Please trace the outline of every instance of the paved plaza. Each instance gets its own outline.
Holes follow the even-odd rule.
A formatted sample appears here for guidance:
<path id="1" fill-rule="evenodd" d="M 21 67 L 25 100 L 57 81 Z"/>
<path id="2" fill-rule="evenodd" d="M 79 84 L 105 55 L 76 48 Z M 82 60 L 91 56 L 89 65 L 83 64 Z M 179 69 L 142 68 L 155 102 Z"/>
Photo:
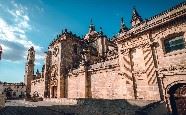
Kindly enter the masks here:
<path id="1" fill-rule="evenodd" d="M 57 105 L 57 103 L 51 102 L 52 103 L 43 101 L 39 102 L 30 102 L 22 100 L 8 100 L 5 105 L 5 108 L 1 110 L 0 111 L 0 115 L 76 115 L 73 113 L 65 113 L 64 111 L 60 110 L 61 111 L 57 111 L 53 109 L 52 109 L 54 105 Z"/>

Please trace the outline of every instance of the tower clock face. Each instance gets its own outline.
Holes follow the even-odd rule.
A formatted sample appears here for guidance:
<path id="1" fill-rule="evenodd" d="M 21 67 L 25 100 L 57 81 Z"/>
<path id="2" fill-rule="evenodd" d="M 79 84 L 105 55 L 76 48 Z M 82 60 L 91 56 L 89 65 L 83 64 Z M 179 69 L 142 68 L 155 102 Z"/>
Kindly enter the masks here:
<path id="1" fill-rule="evenodd" d="M 55 57 L 58 55 L 59 51 L 59 47 L 57 45 L 55 48 L 54 46 L 54 50 L 53 53 Z"/>

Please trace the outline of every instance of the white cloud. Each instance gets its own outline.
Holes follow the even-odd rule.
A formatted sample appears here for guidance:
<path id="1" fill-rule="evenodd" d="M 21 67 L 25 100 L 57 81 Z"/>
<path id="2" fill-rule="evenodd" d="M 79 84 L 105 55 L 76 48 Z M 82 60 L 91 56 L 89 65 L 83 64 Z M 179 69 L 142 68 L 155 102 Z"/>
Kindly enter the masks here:
<path id="1" fill-rule="evenodd" d="M 3 59 L 10 61 L 17 62 L 22 61 L 26 58 L 27 52 L 28 49 L 32 46 L 34 46 L 35 49 L 37 54 L 36 55 L 36 63 L 38 63 L 42 58 L 43 60 L 43 55 L 44 55 L 42 51 L 43 48 L 41 46 L 37 45 L 30 40 L 28 38 L 26 34 L 27 31 L 31 31 L 31 26 L 29 23 L 30 19 L 28 14 L 27 11 L 28 9 L 25 7 L 12 1 L 11 2 L 12 6 L 11 9 L 7 8 L 8 9 L 2 8 L 7 11 L 8 14 L 10 14 L 12 19 L 13 19 L 13 23 L 10 23 L 2 17 L 0 17 L 0 44 L 2 45 L 3 51 Z"/>

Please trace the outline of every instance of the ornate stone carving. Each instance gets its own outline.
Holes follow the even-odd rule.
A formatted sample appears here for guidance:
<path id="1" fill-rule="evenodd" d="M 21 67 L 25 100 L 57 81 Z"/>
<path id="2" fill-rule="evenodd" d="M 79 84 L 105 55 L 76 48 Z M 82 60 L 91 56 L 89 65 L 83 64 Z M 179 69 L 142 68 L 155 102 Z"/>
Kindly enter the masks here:
<path id="1" fill-rule="evenodd" d="M 121 54 L 125 55 L 129 55 L 130 49 L 124 49 L 120 50 L 121 52 Z"/>
<path id="2" fill-rule="evenodd" d="M 170 65 L 170 66 L 159 69 L 158 73 L 159 71 L 159 73 L 170 72 L 178 71 L 181 72 L 186 71 L 186 65 L 184 64 L 180 65 L 182 64 L 178 65 Z"/>
<path id="3" fill-rule="evenodd" d="M 56 64 L 52 66 L 51 69 L 51 77 L 55 77 L 58 76 L 58 68 Z"/>
<path id="4" fill-rule="evenodd" d="M 58 81 L 57 80 L 56 78 L 52 77 L 51 80 L 50 85 L 53 86 L 57 86 Z"/>
<path id="5" fill-rule="evenodd" d="M 57 46 L 55 47 L 54 48 L 53 55 L 56 57 L 58 55 L 59 51 L 59 47 Z"/>

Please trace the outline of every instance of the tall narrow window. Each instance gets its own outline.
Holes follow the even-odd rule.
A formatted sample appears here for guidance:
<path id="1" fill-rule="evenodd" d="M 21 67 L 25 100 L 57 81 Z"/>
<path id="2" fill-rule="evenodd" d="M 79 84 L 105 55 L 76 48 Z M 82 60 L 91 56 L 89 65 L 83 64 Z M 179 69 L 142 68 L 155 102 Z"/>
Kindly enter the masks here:
<path id="1" fill-rule="evenodd" d="M 78 52 L 77 44 L 74 44 L 73 46 L 73 50 L 74 54 L 76 54 L 77 56 Z"/>
<path id="2" fill-rule="evenodd" d="M 174 37 L 167 39 L 164 41 L 165 51 L 167 53 L 177 50 L 184 49 L 185 47 L 185 41 L 183 36 L 177 36 L 175 37 Z"/>

